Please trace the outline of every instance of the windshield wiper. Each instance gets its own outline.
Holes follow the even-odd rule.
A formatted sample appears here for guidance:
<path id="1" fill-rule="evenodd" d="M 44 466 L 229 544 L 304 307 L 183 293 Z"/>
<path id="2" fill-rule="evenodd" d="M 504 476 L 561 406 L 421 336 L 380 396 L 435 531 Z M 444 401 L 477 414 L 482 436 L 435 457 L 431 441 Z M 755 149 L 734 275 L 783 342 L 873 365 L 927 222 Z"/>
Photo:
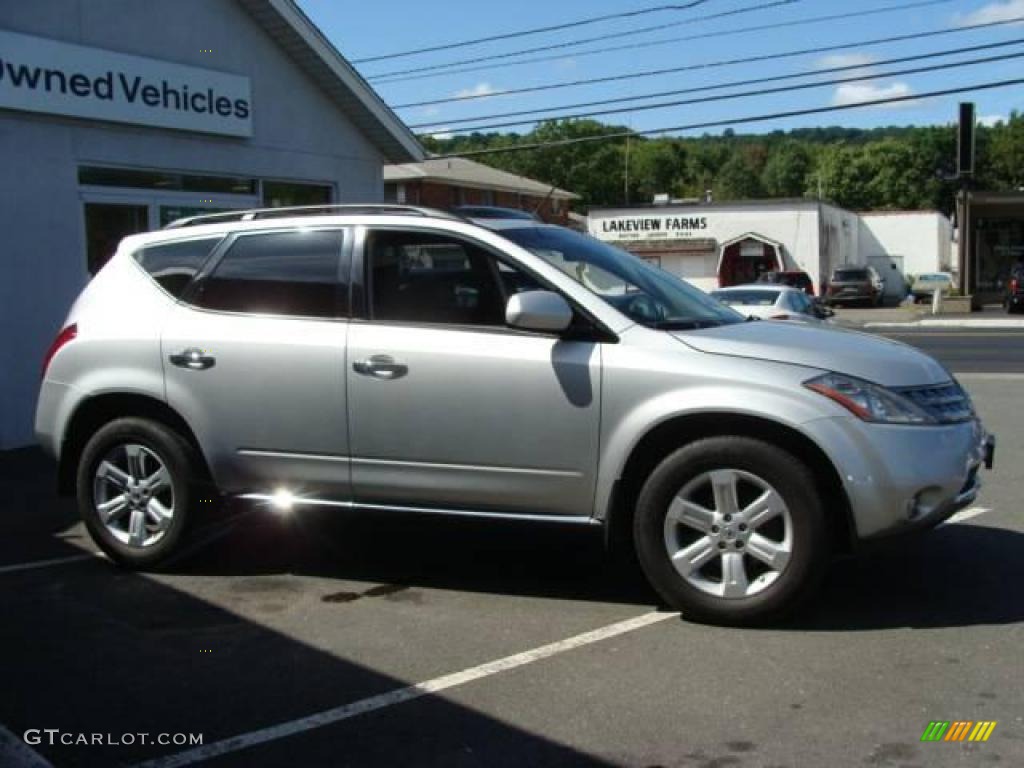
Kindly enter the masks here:
<path id="1" fill-rule="evenodd" d="M 704 320 L 691 320 L 670 319 L 659 321 L 649 324 L 648 327 L 659 330 L 697 330 L 718 327 L 722 324 L 716 321 Z"/>

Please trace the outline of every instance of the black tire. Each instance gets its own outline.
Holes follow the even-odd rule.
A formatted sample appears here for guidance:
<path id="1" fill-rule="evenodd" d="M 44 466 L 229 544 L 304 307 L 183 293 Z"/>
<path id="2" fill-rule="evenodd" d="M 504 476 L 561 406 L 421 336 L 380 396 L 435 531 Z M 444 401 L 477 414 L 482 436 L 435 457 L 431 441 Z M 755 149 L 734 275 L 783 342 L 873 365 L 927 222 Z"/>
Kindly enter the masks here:
<path id="1" fill-rule="evenodd" d="M 80 514 L 93 539 L 106 555 L 120 565 L 134 569 L 150 569 L 165 561 L 181 547 L 195 516 L 201 499 L 209 497 L 203 479 L 202 463 L 186 440 L 165 425 L 148 419 L 129 417 L 111 421 L 98 430 L 87 443 L 80 458 L 77 474 L 77 498 Z M 100 463 L 109 452 L 126 443 L 141 445 L 157 456 L 167 470 L 174 499 L 174 511 L 170 523 L 159 540 L 145 547 L 136 547 L 120 541 L 102 522 L 93 495 L 95 473 Z"/>
<path id="2" fill-rule="evenodd" d="M 681 611 L 685 619 L 721 625 L 759 625 L 776 621 L 793 612 L 817 590 L 830 558 L 824 510 L 813 474 L 803 462 L 777 446 L 755 439 L 738 436 L 720 436 L 700 440 L 679 449 L 663 460 L 650 475 L 640 493 L 634 518 L 634 537 L 639 561 L 650 583 L 669 606 Z M 672 564 L 665 541 L 665 524 L 670 504 L 684 486 L 704 473 L 722 469 L 739 470 L 762 478 L 774 488 L 788 508 L 792 524 L 792 550 L 788 563 L 768 586 L 751 596 L 730 598 L 710 594 L 685 580 Z"/>

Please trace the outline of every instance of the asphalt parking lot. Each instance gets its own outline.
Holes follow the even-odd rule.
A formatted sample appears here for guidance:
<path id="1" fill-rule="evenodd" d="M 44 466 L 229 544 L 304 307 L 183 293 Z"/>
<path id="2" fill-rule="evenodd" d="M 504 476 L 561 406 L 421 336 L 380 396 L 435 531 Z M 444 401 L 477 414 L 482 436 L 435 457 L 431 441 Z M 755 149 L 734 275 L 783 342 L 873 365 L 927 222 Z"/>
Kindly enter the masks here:
<path id="1" fill-rule="evenodd" d="M 693 625 L 662 611 L 638 573 L 605 557 L 599 532 L 537 525 L 469 525 L 460 521 L 332 516 L 283 518 L 249 509 L 213 524 L 210 542 L 158 574 L 128 574 L 96 555 L 69 502 L 53 497 L 51 470 L 31 452 L 8 453 L 0 463 L 0 671 L 0 765 L 419 766 L 625 765 L 630 766 L 1010 766 L 1024 764 L 1024 599 L 1024 527 L 1020 503 L 1024 428 L 1018 375 L 965 372 L 960 376 L 1000 441 L 996 468 L 972 510 L 930 534 L 835 564 L 820 600 L 791 624 L 767 630 L 732 630 Z M 920 743 L 930 720 L 993 720 L 998 723 L 988 743 Z M 45 732 L 29 751 L 19 740 L 28 729 L 56 729 L 71 736 L 99 734 L 119 744 L 49 744 Z M 202 734 L 203 746 L 142 744 L 142 734 Z"/>

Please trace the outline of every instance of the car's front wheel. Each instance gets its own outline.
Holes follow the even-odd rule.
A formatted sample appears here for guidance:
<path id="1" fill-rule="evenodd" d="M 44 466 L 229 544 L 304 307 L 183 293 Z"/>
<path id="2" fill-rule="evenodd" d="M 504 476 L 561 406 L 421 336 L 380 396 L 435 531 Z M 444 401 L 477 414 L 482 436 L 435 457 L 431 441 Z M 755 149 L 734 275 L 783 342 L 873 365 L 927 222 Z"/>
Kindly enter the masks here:
<path id="1" fill-rule="evenodd" d="M 81 515 L 94 541 L 114 561 L 133 568 L 152 567 L 164 560 L 178 547 L 189 526 L 191 517 L 201 494 L 197 460 L 192 449 L 184 439 L 163 424 L 146 419 L 122 418 L 108 423 L 96 432 L 85 446 L 78 466 L 77 497 Z"/>
<path id="2" fill-rule="evenodd" d="M 651 474 L 641 491 L 634 520 L 634 536 L 639 560 L 650 582 L 669 605 L 680 610 L 687 619 L 732 625 L 757 624 L 779 619 L 802 603 L 816 589 L 829 559 L 824 513 L 812 473 L 803 462 L 778 447 L 759 440 L 738 436 L 722 436 L 699 440 L 669 455 Z"/>

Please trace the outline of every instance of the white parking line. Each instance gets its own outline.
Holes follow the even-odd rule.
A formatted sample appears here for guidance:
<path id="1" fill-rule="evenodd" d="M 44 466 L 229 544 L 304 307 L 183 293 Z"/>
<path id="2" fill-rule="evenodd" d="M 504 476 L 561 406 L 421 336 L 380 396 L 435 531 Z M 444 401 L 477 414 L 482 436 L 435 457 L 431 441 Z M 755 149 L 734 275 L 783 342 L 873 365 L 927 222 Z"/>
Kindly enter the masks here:
<path id="1" fill-rule="evenodd" d="M 958 512 L 946 520 L 943 524 L 954 524 L 964 522 L 973 518 L 991 511 L 991 508 L 977 507 L 973 507 Z"/>
<path id="2" fill-rule="evenodd" d="M 29 747 L 25 742 L 2 725 L 0 725 L 0 766 L 7 768 L 53 768 L 52 764 Z"/>
<path id="3" fill-rule="evenodd" d="M 568 651 L 631 632 L 670 619 L 678 618 L 678 613 L 652 611 L 642 615 L 474 667 L 357 701 L 301 718 L 232 737 L 167 756 L 160 757 L 137 764 L 134 768 L 173 768 L 190 765 L 217 757 L 326 726 L 370 712 L 382 709 L 530 664 Z"/>
<path id="4" fill-rule="evenodd" d="M 9 573 L 39 569 L 75 562 L 100 558 L 105 556 L 100 552 L 94 552 L 58 558 L 8 565 L 0 567 L 0 575 Z"/>

